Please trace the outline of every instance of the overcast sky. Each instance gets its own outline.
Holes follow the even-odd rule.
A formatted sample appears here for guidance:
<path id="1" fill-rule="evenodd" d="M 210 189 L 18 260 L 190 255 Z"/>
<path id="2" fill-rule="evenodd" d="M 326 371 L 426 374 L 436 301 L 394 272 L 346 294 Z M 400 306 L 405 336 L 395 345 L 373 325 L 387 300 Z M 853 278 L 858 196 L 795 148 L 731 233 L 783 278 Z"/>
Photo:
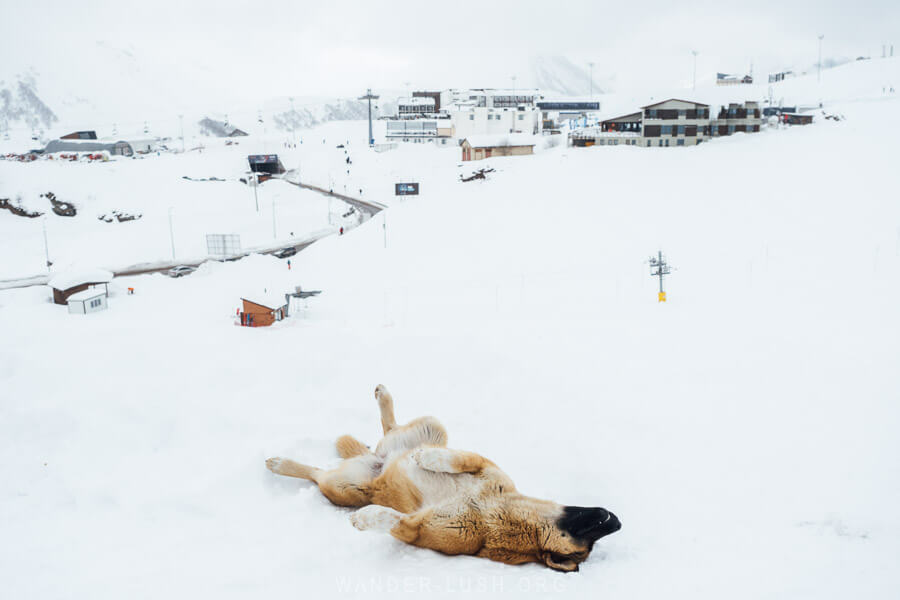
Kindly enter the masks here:
<path id="1" fill-rule="evenodd" d="M 454 86 L 508 86 L 514 74 L 527 84 L 532 56 L 562 55 L 581 65 L 593 60 L 596 81 L 621 88 L 639 81 L 659 80 L 667 85 L 691 79 L 691 49 L 698 50 L 698 78 L 711 77 L 717 71 L 746 72 L 752 61 L 756 75 L 784 66 L 807 66 L 816 62 L 817 34 L 824 34 L 825 57 L 880 56 L 882 42 L 894 42 L 900 52 L 900 2 L 893 0 L 793 2 L 656 1 L 624 2 L 579 1 L 455 2 L 379 3 L 375 2 L 237 1 L 198 2 L 191 0 L 49 2 L 0 0 L 4 21 L 0 26 L 1 75 L 8 77 L 36 62 L 75 57 L 81 50 L 102 41 L 133 52 L 142 65 L 153 66 L 175 64 L 200 78 L 230 79 L 245 98 L 284 95 L 356 95 L 368 87 L 401 89 L 407 81 L 415 88 L 440 88 Z M 239 83 L 238 74 L 256 72 L 253 83 Z"/>

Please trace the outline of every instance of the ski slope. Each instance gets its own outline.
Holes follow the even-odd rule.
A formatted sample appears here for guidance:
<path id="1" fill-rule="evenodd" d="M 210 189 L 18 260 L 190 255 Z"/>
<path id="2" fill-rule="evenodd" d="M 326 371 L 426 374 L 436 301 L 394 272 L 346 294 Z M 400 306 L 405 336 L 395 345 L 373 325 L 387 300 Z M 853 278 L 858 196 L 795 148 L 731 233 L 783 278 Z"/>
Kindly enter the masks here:
<path id="1" fill-rule="evenodd" d="M 318 242 L 295 256 L 292 269 L 270 256 L 207 265 L 183 280 L 150 275 L 113 280 L 109 311 L 80 317 L 50 303 L 46 287 L 0 291 L 0 575 L 7 597 L 176 598 L 416 597 L 711 598 L 895 598 L 900 588 L 896 559 L 900 554 L 900 454 L 897 450 L 900 337 L 900 209 L 893 142 L 883 134 L 900 128 L 900 102 L 852 88 L 840 91 L 853 101 L 824 101 L 847 120 L 718 139 L 696 147 L 663 149 L 630 147 L 552 148 L 527 157 L 502 158 L 459 166 L 455 153 L 429 147 L 354 153 L 365 133 L 356 123 L 333 133 L 349 139 L 358 180 L 386 195 L 397 177 L 422 181 L 422 196 L 396 203 L 363 226 Z M 308 482 L 276 477 L 264 469 L 264 458 L 281 455 L 324 468 L 337 463 L 333 440 L 347 432 L 372 445 L 381 432 L 372 390 L 380 382 L 392 389 L 400 422 L 430 413 L 444 421 L 453 447 L 480 452 L 506 470 L 521 492 L 567 504 L 606 506 L 622 519 L 623 530 L 599 542 L 579 573 L 563 574 L 535 565 L 513 567 L 472 557 L 448 557 L 351 527 L 348 510 L 332 506 Z M 265 330 L 233 326 L 240 296 L 262 288 L 288 291 L 297 285 L 324 291 L 293 317 Z M 659 249 L 677 269 L 667 281 L 668 302 L 659 304 L 645 259 Z M 297 157 L 320 182 L 340 154 Z M 484 182 L 460 183 L 458 174 L 489 165 L 497 170 Z"/>

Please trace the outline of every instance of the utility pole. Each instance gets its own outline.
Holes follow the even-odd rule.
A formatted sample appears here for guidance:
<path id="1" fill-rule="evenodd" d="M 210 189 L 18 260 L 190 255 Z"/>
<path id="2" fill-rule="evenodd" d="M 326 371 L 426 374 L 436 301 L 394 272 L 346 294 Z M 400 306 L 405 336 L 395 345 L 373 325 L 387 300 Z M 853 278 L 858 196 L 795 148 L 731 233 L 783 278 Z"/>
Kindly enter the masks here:
<path id="1" fill-rule="evenodd" d="M 257 190 L 259 182 L 258 179 L 258 174 L 254 172 L 251 173 L 252 181 L 252 186 L 254 191 L 254 195 L 256 210 L 257 214 L 259 212 L 258 195 Z"/>
<path id="2" fill-rule="evenodd" d="M 368 100 L 368 127 L 369 143 L 370 147 L 374 146 L 374 141 L 372 123 L 372 100 L 378 99 L 380 96 L 372 94 L 371 88 L 369 88 L 364 96 L 357 98 L 360 100 Z"/>
<path id="3" fill-rule="evenodd" d="M 183 124 L 183 114 L 179 114 L 181 137 L 182 153 L 186 152 L 185 151 L 184 131 Z"/>
<path id="4" fill-rule="evenodd" d="M 291 111 L 291 121 L 292 141 L 292 145 L 296 145 L 295 122 L 294 98 L 290 97 Z"/>
<path id="5" fill-rule="evenodd" d="M 819 42 L 818 47 L 817 83 L 821 83 L 822 52 L 822 41 L 824 37 L 824 33 L 817 36 Z"/>
<path id="6" fill-rule="evenodd" d="M 657 257 L 650 257 L 649 262 L 651 269 L 651 276 L 659 277 L 659 285 L 658 302 L 666 302 L 666 294 L 664 290 L 663 277 L 671 273 L 671 266 L 666 261 L 661 251 L 659 251 Z"/>
<path id="7" fill-rule="evenodd" d="M 593 95 L 593 86 L 592 71 L 595 63 L 594 62 L 590 62 L 588 63 L 589 67 L 590 87 L 590 95 L 589 97 L 592 101 Z"/>
<path id="8" fill-rule="evenodd" d="M 47 216 L 45 215 L 43 219 L 43 232 L 45 251 L 46 266 L 48 267 L 48 273 L 52 264 L 49 258 L 49 254 L 47 233 L 46 226 Z"/>
<path id="9" fill-rule="evenodd" d="M 692 50 L 691 52 L 693 56 L 693 83 L 692 88 L 695 92 L 696 88 L 696 71 L 697 59 L 698 51 Z"/>
<path id="10" fill-rule="evenodd" d="M 168 207 L 168 216 L 170 233 L 170 237 L 172 256 L 173 262 L 176 257 L 174 239 L 173 229 L 172 216 L 173 207 Z"/>
<path id="11" fill-rule="evenodd" d="M 272 201 L 272 215 L 273 235 L 273 239 L 277 239 L 276 228 L 276 215 L 275 204 L 277 196 L 278 195 L 274 195 Z"/>

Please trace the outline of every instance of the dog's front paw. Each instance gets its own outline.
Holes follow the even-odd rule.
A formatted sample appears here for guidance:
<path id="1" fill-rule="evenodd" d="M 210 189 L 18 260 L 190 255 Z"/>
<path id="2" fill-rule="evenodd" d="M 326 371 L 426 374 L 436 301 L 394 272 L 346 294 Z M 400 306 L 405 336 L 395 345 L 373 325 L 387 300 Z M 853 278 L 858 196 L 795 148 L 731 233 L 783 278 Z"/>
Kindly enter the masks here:
<path id="1" fill-rule="evenodd" d="M 371 530 L 387 532 L 400 521 L 404 514 L 389 508 L 377 505 L 368 505 L 352 513 L 350 517 L 351 524 L 356 528 L 362 531 Z"/>
<path id="2" fill-rule="evenodd" d="M 437 472 L 452 472 L 451 457 L 449 451 L 443 448 L 418 448 L 412 452 L 411 456 L 417 465 L 426 470 Z"/>

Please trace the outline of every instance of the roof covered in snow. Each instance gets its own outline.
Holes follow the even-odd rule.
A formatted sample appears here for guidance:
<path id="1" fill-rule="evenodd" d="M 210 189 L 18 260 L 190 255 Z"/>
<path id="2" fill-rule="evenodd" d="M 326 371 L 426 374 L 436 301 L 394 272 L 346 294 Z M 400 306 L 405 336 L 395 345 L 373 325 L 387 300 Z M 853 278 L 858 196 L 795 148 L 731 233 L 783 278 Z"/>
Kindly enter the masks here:
<path id="1" fill-rule="evenodd" d="M 496 134 L 494 135 L 478 135 L 466 137 L 465 140 L 472 148 L 500 147 L 521 146 L 535 146 L 537 142 L 535 136 L 524 134 Z"/>
<path id="2" fill-rule="evenodd" d="M 272 309 L 276 309 L 286 305 L 287 303 L 284 292 L 276 292 L 268 290 L 259 290 L 261 291 L 251 293 L 248 295 L 242 296 L 242 299 L 252 303 Z"/>
<path id="3" fill-rule="evenodd" d="M 86 301 L 97 297 L 106 295 L 104 288 L 94 288 L 90 288 L 73 294 L 67 298 L 68 302 L 77 301 Z"/>
<path id="4" fill-rule="evenodd" d="M 114 276 L 112 272 L 103 269 L 95 268 L 80 268 L 67 270 L 54 275 L 48 282 L 49 287 L 60 290 L 65 290 L 88 283 L 107 283 L 111 281 Z"/>

